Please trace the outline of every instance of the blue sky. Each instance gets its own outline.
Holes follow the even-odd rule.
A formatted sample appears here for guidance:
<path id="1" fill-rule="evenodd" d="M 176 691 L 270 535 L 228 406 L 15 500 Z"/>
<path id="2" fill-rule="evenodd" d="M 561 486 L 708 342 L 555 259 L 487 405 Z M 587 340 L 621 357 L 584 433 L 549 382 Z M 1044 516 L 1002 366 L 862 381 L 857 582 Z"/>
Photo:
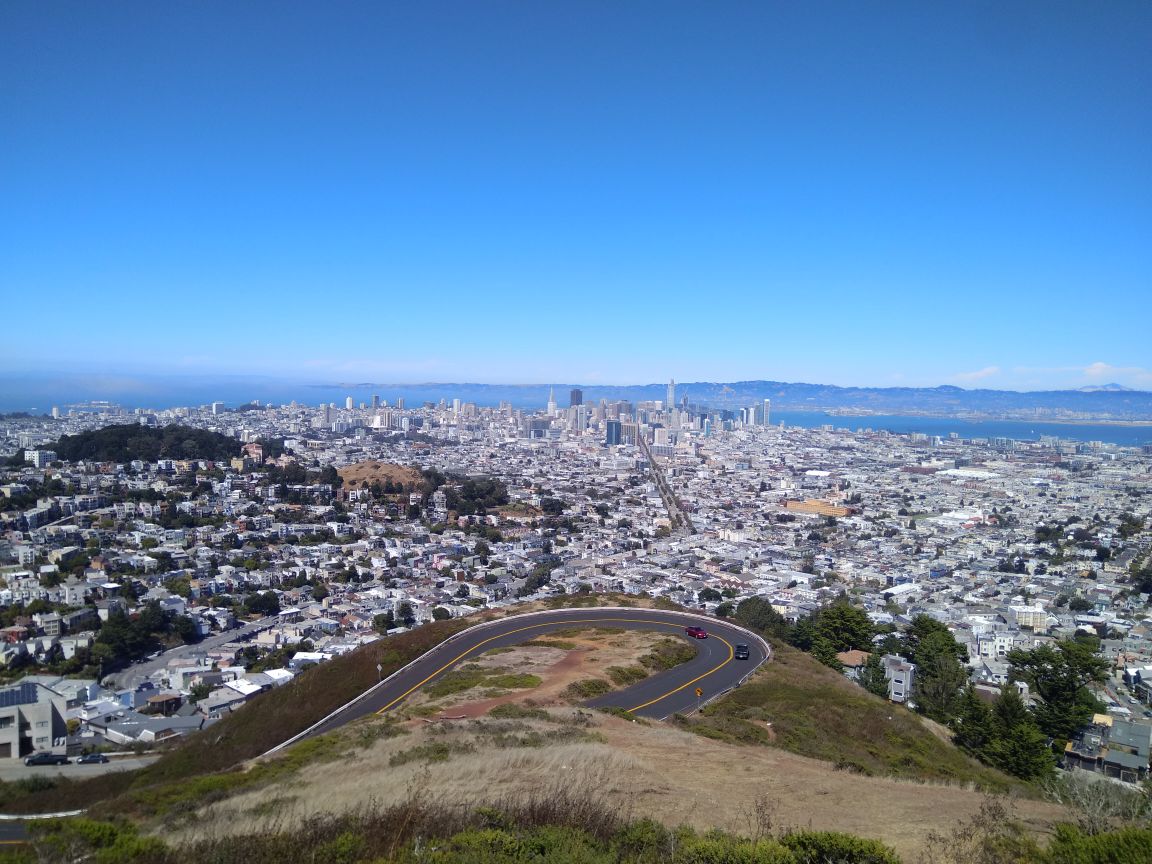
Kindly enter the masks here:
<path id="1" fill-rule="evenodd" d="M 267 375 L 313 380 L 635 383 L 664 380 L 786 380 L 852 385 L 959 385 L 1032 390 L 1110 382 L 1152 390 L 1152 98 L 1152 3 L 1078 3 L 280 2 L 7 2 L 0 5 L 0 286 L 8 312 L 0 364 L 8 373 Z"/>

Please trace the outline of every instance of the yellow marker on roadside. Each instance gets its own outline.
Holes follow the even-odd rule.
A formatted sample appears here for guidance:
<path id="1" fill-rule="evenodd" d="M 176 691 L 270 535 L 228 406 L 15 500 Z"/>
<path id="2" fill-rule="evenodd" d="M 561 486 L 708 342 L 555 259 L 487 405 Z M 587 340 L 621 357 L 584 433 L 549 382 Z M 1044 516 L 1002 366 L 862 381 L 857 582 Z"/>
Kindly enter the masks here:
<path id="1" fill-rule="evenodd" d="M 698 686 L 695 690 L 697 697 L 702 697 L 703 693 L 703 689 L 699 687 Z"/>

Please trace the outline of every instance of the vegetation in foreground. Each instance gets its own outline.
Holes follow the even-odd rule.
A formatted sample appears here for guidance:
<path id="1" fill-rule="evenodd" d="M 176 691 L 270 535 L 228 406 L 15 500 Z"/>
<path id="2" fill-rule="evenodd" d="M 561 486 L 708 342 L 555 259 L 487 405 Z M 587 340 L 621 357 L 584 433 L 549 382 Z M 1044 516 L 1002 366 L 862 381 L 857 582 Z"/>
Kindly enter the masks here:
<path id="1" fill-rule="evenodd" d="M 704 709 L 699 715 L 678 720 L 684 728 L 707 737 L 732 743 L 775 745 L 791 752 L 833 763 L 837 768 L 867 775 L 904 777 L 915 780 L 974 784 L 992 791 L 1005 791 L 1014 784 L 1013 779 L 982 765 L 935 735 L 919 717 L 901 706 L 883 700 L 815 661 L 811 656 L 783 644 L 774 644 L 774 657 L 750 681 Z"/>
<path id="2" fill-rule="evenodd" d="M 371 644 L 319 667 L 305 671 L 286 686 L 258 695 L 249 705 L 218 723 L 179 742 L 153 765 L 132 772 L 114 772 L 84 780 L 54 779 L 52 787 L 31 789 L 0 783 L 0 811 L 23 813 L 54 812 L 105 806 L 113 813 L 119 805 L 108 803 L 123 796 L 127 800 L 146 800 L 153 790 L 227 772 L 267 751 L 270 747 L 304 730 L 379 681 L 378 662 L 386 676 L 473 622 L 457 619 L 433 623 Z"/>
<path id="3" fill-rule="evenodd" d="M 863 611 L 842 597 L 791 626 L 761 597 L 744 600 L 734 609 L 735 618 L 742 624 L 803 651 L 827 667 L 841 671 L 837 653 L 855 649 L 872 652 L 859 680 L 864 689 L 883 698 L 888 692 L 879 654 L 899 654 L 916 664 L 915 710 L 952 729 L 955 743 L 984 764 L 1026 781 L 1044 781 L 1052 776 L 1057 757 L 1068 739 L 1104 707 L 1089 690 L 1090 683 L 1103 681 L 1109 664 L 1097 655 L 1099 637 L 1077 633 L 1076 637 L 1030 650 L 1014 649 L 1008 653 L 1010 682 L 1025 681 L 1038 699 L 1034 706 L 1025 705 L 1013 685 L 1007 685 L 990 709 L 968 683 L 965 653 L 946 626 L 927 615 L 917 615 L 903 634 L 888 631 L 878 648 L 872 640 L 881 634 Z"/>
<path id="4" fill-rule="evenodd" d="M 650 819 L 633 819 L 591 793 L 558 787 L 484 806 L 443 804 L 417 790 L 396 806 L 369 808 L 348 815 L 314 817 L 285 830 L 271 829 L 239 837 L 206 838 L 175 846 L 143 833 L 133 824 L 76 818 L 34 824 L 31 844 L 0 854 L 0 860 L 31 862 L 93 861 L 101 864 L 166 864 L 193 860 L 211 864 L 255 864 L 290 861 L 450 864 L 515 864 L 544 861 L 556 864 L 732 864 L 901 864 L 897 853 L 879 841 L 841 833 L 780 828 L 773 823 L 771 802 L 760 800 L 747 807 L 748 836 L 714 830 L 703 833 L 684 827 L 672 829 Z M 948 835 L 936 837 L 920 864 L 957 864 L 977 861 L 983 864 L 1145 864 L 1152 841 L 1152 828 L 1126 827 L 1092 834 L 1072 825 L 1061 825 L 1045 850 L 1023 833 L 1003 799 L 989 799 L 980 814 Z"/>

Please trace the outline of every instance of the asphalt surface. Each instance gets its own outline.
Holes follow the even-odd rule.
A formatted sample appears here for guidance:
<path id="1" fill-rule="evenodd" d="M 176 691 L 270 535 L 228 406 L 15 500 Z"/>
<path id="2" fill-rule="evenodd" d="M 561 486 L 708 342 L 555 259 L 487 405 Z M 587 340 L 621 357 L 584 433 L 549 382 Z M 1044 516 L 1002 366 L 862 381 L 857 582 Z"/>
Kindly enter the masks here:
<path id="1" fill-rule="evenodd" d="M 690 713 L 712 698 L 733 687 L 769 657 L 762 643 L 748 631 L 719 619 L 707 619 L 664 610 L 591 608 L 562 610 L 514 617 L 471 629 L 436 648 L 368 692 L 365 696 L 323 721 L 300 737 L 322 734 L 368 714 L 383 713 L 401 704 L 408 696 L 450 671 L 455 666 L 495 648 L 515 645 L 544 634 L 576 627 L 584 629 L 609 628 L 654 630 L 683 636 L 687 626 L 703 626 L 709 638 L 688 640 L 698 649 L 695 658 L 670 670 L 657 673 L 628 688 L 584 702 L 590 707 L 619 707 L 645 718 L 664 719 L 675 713 Z M 751 654 L 748 660 L 734 659 L 735 645 L 746 644 Z"/>
<path id="2" fill-rule="evenodd" d="M 4 820 L 0 822 L 0 852 L 8 847 L 24 845 L 28 838 L 27 830 L 23 822 Z"/>
<path id="3" fill-rule="evenodd" d="M 259 632 L 278 623 L 278 616 L 271 616 L 204 639 L 197 643 L 180 646 L 164 652 L 154 659 L 135 664 L 112 676 L 117 687 L 124 689 L 133 689 L 148 679 L 151 674 L 167 667 L 174 660 L 200 655 L 231 642 L 241 642 L 250 640 Z"/>
<path id="4" fill-rule="evenodd" d="M 144 767 L 156 761 L 158 756 L 113 757 L 108 763 L 76 764 L 74 760 L 72 764 L 60 766 L 25 766 L 22 760 L 0 760 L 0 781 L 10 782 L 36 776 L 54 777 L 58 775 L 74 779 L 84 779 L 118 771 L 133 770 Z"/>

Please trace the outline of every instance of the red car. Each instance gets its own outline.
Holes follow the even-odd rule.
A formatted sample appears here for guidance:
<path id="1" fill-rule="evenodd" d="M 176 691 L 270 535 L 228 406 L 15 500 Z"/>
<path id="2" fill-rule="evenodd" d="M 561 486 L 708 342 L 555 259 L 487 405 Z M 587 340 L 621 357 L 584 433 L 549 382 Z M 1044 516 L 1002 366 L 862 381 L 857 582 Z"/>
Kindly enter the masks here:
<path id="1" fill-rule="evenodd" d="M 703 628 L 695 626 L 691 626 L 686 628 L 685 632 L 687 636 L 697 639 L 704 639 L 708 638 L 708 634 Z"/>

